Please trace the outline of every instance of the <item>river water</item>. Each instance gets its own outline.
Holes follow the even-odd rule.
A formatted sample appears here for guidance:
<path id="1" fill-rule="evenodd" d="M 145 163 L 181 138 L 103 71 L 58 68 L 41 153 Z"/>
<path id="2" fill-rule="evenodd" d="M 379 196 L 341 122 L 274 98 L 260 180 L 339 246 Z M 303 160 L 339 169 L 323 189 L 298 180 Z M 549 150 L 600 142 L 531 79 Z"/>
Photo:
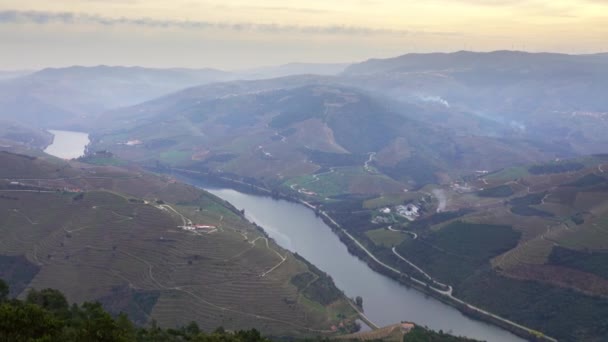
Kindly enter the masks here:
<path id="1" fill-rule="evenodd" d="M 364 312 L 369 319 L 378 325 L 383 326 L 405 321 L 412 321 L 436 330 L 442 330 L 457 335 L 489 341 L 523 341 L 522 339 L 500 328 L 467 317 L 452 307 L 413 289 L 409 289 L 395 281 L 372 270 L 367 264 L 348 252 L 346 247 L 332 230 L 308 208 L 303 205 L 282 200 L 275 200 L 269 197 L 247 194 L 230 189 L 215 187 L 198 180 L 180 177 L 181 180 L 204 189 L 229 202 L 239 209 L 245 209 L 246 217 L 259 225 L 281 246 L 300 255 L 331 276 L 338 287 L 349 297 L 362 296 Z"/>
<path id="2" fill-rule="evenodd" d="M 53 143 L 47 147 L 44 151 L 48 154 L 64 159 L 72 159 L 80 157 L 84 155 L 86 146 L 88 145 L 90 141 L 87 133 L 69 131 L 55 130 L 49 130 L 50 133 L 54 135 Z"/>
<path id="3" fill-rule="evenodd" d="M 195 179 L 180 177 L 181 180 L 204 189 L 229 202 L 239 209 L 245 209 L 246 217 L 261 226 L 279 245 L 302 256 L 332 277 L 337 286 L 349 297 L 362 296 L 365 315 L 372 321 L 381 326 L 393 324 L 402 321 L 412 321 L 436 330 L 442 330 L 454 334 L 493 342 L 524 341 L 514 335 L 500 328 L 468 318 L 455 309 L 417 291 L 406 287 L 393 280 L 374 271 L 365 263 L 348 252 L 346 247 L 326 224 L 309 209 L 300 204 L 254 195 L 246 194 L 230 189 L 215 187 Z M 63 131 L 49 131 L 55 135 L 54 143 L 44 151 L 58 157 L 67 159 L 76 158 L 82 155 L 89 140 L 87 133 Z"/>

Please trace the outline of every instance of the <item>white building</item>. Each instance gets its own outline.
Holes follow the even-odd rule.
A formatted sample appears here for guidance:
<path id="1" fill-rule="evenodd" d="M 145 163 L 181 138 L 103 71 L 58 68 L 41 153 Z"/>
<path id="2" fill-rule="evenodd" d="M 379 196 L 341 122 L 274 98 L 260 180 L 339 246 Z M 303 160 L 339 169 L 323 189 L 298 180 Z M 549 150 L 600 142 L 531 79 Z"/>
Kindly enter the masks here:
<path id="1" fill-rule="evenodd" d="M 415 217 L 419 216 L 419 207 L 413 204 L 410 204 L 406 205 L 400 205 L 395 208 L 397 213 L 402 216 L 407 217 Z"/>

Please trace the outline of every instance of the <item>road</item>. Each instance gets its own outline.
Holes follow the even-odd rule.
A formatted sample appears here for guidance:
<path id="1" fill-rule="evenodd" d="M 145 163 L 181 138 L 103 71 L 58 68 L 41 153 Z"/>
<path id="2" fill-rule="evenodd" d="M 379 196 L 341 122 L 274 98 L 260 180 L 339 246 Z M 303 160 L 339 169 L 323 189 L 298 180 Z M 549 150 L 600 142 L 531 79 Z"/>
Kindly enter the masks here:
<path id="1" fill-rule="evenodd" d="M 393 226 L 388 226 L 387 229 L 389 229 L 391 231 L 403 233 L 411 235 L 414 240 L 418 238 L 418 234 L 414 232 L 405 230 L 398 230 L 391 227 Z"/>
<path id="2" fill-rule="evenodd" d="M 371 169 L 370 165 L 371 161 L 372 163 L 375 157 L 376 153 L 377 152 L 371 152 L 370 154 L 369 152 L 369 157 L 367 161 L 364 164 L 364 168 L 367 172 L 372 173 L 376 173 Z"/>
<path id="3" fill-rule="evenodd" d="M 179 216 L 182 220 L 184 226 L 192 226 L 192 224 L 193 224 L 191 220 L 187 218 L 179 212 L 169 205 L 165 204 L 163 204 L 156 207 L 162 210 L 172 211 L 173 212 Z"/>
<path id="4" fill-rule="evenodd" d="M 264 277 L 282 265 L 287 259 L 287 253 L 285 256 L 281 255 L 278 251 L 275 250 L 270 247 L 268 238 L 264 237 L 257 237 L 257 238 L 248 242 L 253 246 L 255 246 L 256 241 L 260 239 L 266 240 L 265 241 L 266 245 L 267 249 L 268 249 L 274 252 L 281 260 L 281 261 L 267 271 L 263 272 L 260 276 L 260 277 Z"/>
<path id="5" fill-rule="evenodd" d="M 431 287 L 429 287 L 430 290 L 447 297 L 456 302 L 467 307 L 468 309 L 492 318 L 534 335 L 539 335 L 540 333 L 534 330 L 494 314 L 472 305 L 453 296 L 452 293 L 452 289 L 450 286 L 448 291 L 445 291 Z M 399 275 L 403 275 L 407 276 L 408 275 L 388 265 L 381 261 L 374 255 L 353 236 L 349 233 L 325 212 L 321 211 L 320 213 L 336 226 L 375 262 L 379 265 Z M 422 286 L 426 287 L 427 283 L 410 277 L 412 281 Z M 542 335 L 544 339 L 554 342 L 558 341 L 551 337 L 544 335 Z"/>
<path id="6" fill-rule="evenodd" d="M 479 308 L 457 298 L 452 295 L 451 286 L 449 291 L 445 291 L 431 287 L 429 287 L 430 290 L 449 298 L 455 302 L 467 307 L 468 309 L 489 317 L 534 335 L 539 335 L 540 333 L 534 330 L 494 314 Z M 408 276 L 408 275 L 392 267 L 381 261 L 354 237 L 324 211 L 320 211 L 319 214 L 323 216 L 339 229 L 376 263 L 384 268 L 401 276 L 401 275 Z M 317 208 L 311 204 L 303 200 L 299 199 L 299 202 L 316 211 Z M 422 286 L 426 287 L 427 283 L 411 277 L 412 281 Z M 557 342 L 557 340 L 551 337 L 544 335 L 542 335 L 544 339 L 553 342 Z M 267 193 L 271 193 L 270 190 L 254 185 L 255 188 Z M 253 186 L 250 184 L 225 178 L 227 180 L 236 182 L 244 185 Z M 201 172 L 181 169 L 183 171 L 202 174 Z"/>
<path id="7" fill-rule="evenodd" d="M 392 252 L 400 259 L 405 262 L 426 277 L 425 278 L 432 283 L 448 288 L 448 290 L 442 290 L 436 289 L 449 296 L 452 296 L 453 288 L 449 285 L 447 285 L 437 281 L 419 267 L 402 256 L 397 252 L 395 247 L 392 247 Z"/>

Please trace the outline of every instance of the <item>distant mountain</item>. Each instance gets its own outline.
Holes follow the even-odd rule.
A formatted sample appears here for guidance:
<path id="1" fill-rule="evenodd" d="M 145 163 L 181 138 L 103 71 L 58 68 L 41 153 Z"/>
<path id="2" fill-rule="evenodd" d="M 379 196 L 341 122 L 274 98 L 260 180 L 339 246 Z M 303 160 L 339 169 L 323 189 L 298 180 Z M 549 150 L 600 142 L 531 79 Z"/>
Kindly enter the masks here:
<path id="1" fill-rule="evenodd" d="M 29 75 L 11 80 L 0 84 L 0 118 L 13 120 L 38 127 L 84 127 L 95 115 L 112 108 L 136 104 L 186 87 L 223 80 L 231 77 L 230 73 L 211 69 L 192 70 L 186 69 L 152 69 L 136 67 L 121 67 L 99 66 L 97 67 L 74 67 L 42 70 Z"/>
<path id="2" fill-rule="evenodd" d="M 275 78 L 293 75 L 302 75 L 306 74 L 315 75 L 336 75 L 341 73 L 350 65 L 343 63 L 324 64 L 322 63 L 290 63 L 282 65 L 257 68 L 236 72 L 239 78 L 244 79 L 254 79 Z"/>
<path id="3" fill-rule="evenodd" d="M 440 70 L 456 72 L 457 71 L 489 69 L 497 72 L 517 69 L 530 75 L 540 72 L 549 72 L 569 68 L 572 72 L 584 70 L 594 71 L 598 67 L 608 65 L 606 54 L 584 55 L 572 55 L 552 53 L 532 53 L 516 51 L 472 52 L 466 50 L 452 53 L 414 53 L 386 59 L 371 59 L 364 62 L 351 65 L 345 69 L 344 74 L 349 75 L 381 73 L 436 71 Z"/>
<path id="4" fill-rule="evenodd" d="M 53 139 L 51 134 L 44 130 L 35 128 L 31 128 L 18 123 L 0 119 L 0 147 L 4 149 L 10 149 L 17 148 L 21 149 L 25 148 L 38 149 L 43 149 L 51 143 Z"/>
<path id="5" fill-rule="evenodd" d="M 4 71 L 0 70 L 0 82 L 20 77 L 27 75 L 33 72 L 33 71 L 24 70 L 8 71 Z"/>
<path id="6" fill-rule="evenodd" d="M 294 76 L 272 80 L 231 82 L 192 88 L 132 107 L 109 112 L 102 116 L 93 135 L 93 149 L 106 149 L 123 158 L 144 163 L 186 167 L 232 174 L 287 187 L 294 178 L 337 167 L 347 168 L 350 176 L 342 181 L 344 186 L 331 194 L 398 192 L 409 187 L 416 187 L 472 171 L 554 158 L 561 153 L 562 147 L 538 146 L 531 142 L 516 137 L 508 141 L 497 137 L 465 135 L 433 122 L 444 115 L 441 109 L 395 102 L 340 83 L 340 79 L 317 76 Z"/>
<path id="7" fill-rule="evenodd" d="M 90 127 L 93 121 L 100 113 L 116 108 L 133 105 L 159 97 L 185 88 L 218 82 L 240 79 L 261 79 L 300 74 L 333 75 L 342 72 L 346 64 L 317 64 L 295 63 L 274 67 L 269 67 L 236 72 L 229 72 L 212 69 L 157 69 L 137 67 L 106 66 L 86 67 L 77 66 L 65 68 L 50 68 L 29 74 L 12 73 L 0 73 L 0 95 L 0 119 L 11 120 L 38 127 L 53 128 L 83 128 Z"/>
<path id="8" fill-rule="evenodd" d="M 469 129 L 483 123 L 492 123 L 527 139 L 549 142 L 555 145 L 567 146 L 578 154 L 603 153 L 608 147 L 608 138 L 604 133 L 608 128 L 608 98 L 604 95 L 608 85 L 608 54 L 574 55 L 504 51 L 481 53 L 461 51 L 454 53 L 410 54 L 394 58 L 371 60 L 348 67 L 342 75 L 346 82 L 376 93 L 384 95 L 400 101 L 429 106 L 443 107 L 447 116 L 442 121 L 458 124 L 464 122 L 461 113 L 466 113 L 466 121 L 470 122 Z M 472 134 L 482 135 L 487 134 L 494 135 L 498 132 L 479 129 Z"/>

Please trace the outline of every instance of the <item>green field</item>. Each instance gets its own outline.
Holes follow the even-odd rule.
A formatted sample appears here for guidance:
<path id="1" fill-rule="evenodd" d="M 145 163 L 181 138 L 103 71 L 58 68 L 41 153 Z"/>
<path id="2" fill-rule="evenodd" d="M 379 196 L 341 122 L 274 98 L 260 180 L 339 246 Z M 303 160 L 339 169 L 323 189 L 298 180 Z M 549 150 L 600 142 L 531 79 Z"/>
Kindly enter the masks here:
<path id="1" fill-rule="evenodd" d="M 403 185 L 381 174 L 370 174 L 362 167 L 340 167 L 334 168 L 330 171 L 313 175 L 309 175 L 293 178 L 283 184 L 287 187 L 295 186 L 298 189 L 303 189 L 316 193 L 316 196 L 323 198 L 351 194 L 360 194 L 380 192 L 384 189 L 388 192 L 400 192 L 403 187 Z"/>
<path id="2" fill-rule="evenodd" d="M 528 169 L 525 167 L 509 167 L 493 173 L 491 173 L 484 177 L 489 181 L 494 182 L 498 182 L 502 181 L 504 182 L 518 179 L 529 175 Z"/>
<path id="3" fill-rule="evenodd" d="M 579 270 L 597 275 L 605 279 L 608 279 L 608 253 L 602 251 L 588 252 L 572 250 L 561 247 L 554 247 L 550 256 L 549 257 L 549 264 L 563 266 Z"/>
<path id="4" fill-rule="evenodd" d="M 604 341 L 608 333 L 608 328 L 603 317 L 608 317 L 608 302 L 606 298 L 588 296 L 570 289 L 547 285 L 539 282 L 519 280 L 502 276 L 492 271 L 478 273 L 467 280 L 458 295 L 464 300 L 487 309 L 507 319 L 514 320 L 531 328 L 545 333 L 561 341 Z"/>
<path id="5" fill-rule="evenodd" d="M 460 289 L 461 283 L 481 269 L 488 268 L 490 259 L 516 246 L 520 235 L 509 226 L 482 224 L 473 224 L 461 221 L 457 221 L 448 225 L 437 231 L 421 237 L 415 240 L 406 240 L 396 248 L 399 253 L 424 269 L 433 276 L 440 280 L 454 286 L 456 290 Z"/>
<path id="6" fill-rule="evenodd" d="M 410 201 L 418 200 L 424 196 L 424 194 L 417 192 L 404 192 L 406 193 L 390 194 L 386 194 L 379 197 L 373 199 L 367 200 L 363 203 L 364 208 L 369 209 L 375 209 L 389 206 L 388 207 L 396 205 L 403 204 Z"/>
<path id="7" fill-rule="evenodd" d="M 500 185 L 500 186 L 484 189 L 476 193 L 480 197 L 489 197 L 494 198 L 509 197 L 514 194 L 513 190 L 510 186 L 506 185 Z"/>
<path id="8" fill-rule="evenodd" d="M 365 234 L 378 246 L 386 247 L 391 248 L 400 244 L 405 240 L 410 238 L 404 233 L 392 231 L 385 228 L 381 228 L 374 230 L 366 231 Z"/>
<path id="9" fill-rule="evenodd" d="M 190 160 L 192 153 L 191 151 L 180 151 L 170 150 L 172 151 L 168 151 L 160 153 L 160 160 L 163 162 L 173 165 L 175 165 L 185 161 Z"/>

